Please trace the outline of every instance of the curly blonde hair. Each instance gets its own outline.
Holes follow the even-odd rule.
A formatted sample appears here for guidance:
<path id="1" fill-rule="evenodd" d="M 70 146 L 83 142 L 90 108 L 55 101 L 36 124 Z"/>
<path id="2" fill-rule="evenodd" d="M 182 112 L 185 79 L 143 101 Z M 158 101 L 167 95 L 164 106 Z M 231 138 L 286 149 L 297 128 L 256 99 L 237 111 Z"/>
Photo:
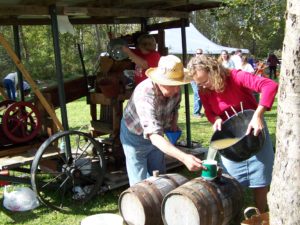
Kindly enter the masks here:
<path id="1" fill-rule="evenodd" d="M 187 66 L 188 71 L 188 75 L 191 79 L 192 78 L 196 75 L 196 71 L 200 71 L 202 70 L 207 72 L 208 74 L 208 79 L 212 86 L 216 92 L 223 92 L 225 89 L 226 84 L 226 80 L 227 78 L 230 74 L 229 70 L 225 68 L 215 59 L 211 57 L 210 57 L 202 55 L 198 56 L 192 57 Z M 200 91 L 208 91 L 207 89 L 200 87 Z"/>

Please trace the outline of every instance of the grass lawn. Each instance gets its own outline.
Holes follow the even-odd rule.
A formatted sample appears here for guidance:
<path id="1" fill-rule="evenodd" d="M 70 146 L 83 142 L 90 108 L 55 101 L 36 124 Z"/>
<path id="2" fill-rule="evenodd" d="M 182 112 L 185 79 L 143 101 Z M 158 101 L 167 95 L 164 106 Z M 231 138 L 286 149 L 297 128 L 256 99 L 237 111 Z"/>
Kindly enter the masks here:
<path id="1" fill-rule="evenodd" d="M 94 199 L 84 206 L 79 205 L 73 208 L 75 209 L 69 214 L 64 214 L 42 206 L 32 211 L 26 212 L 11 212 L 3 208 L 1 201 L 0 220 L 0 224 L 4 224 L 6 225 L 10 224 L 51 225 L 71 225 L 80 224 L 80 221 L 86 216 L 99 213 L 118 213 L 118 197 L 121 192 L 127 188 L 125 185 L 124 187 L 98 195 Z M 73 130 L 78 130 L 87 131 L 90 118 L 89 106 L 86 103 L 85 97 L 75 102 L 68 104 L 67 109 L 68 109 L 69 127 Z M 212 135 L 212 127 L 205 118 L 197 118 L 191 117 L 191 126 L 192 140 L 199 142 L 205 147 L 208 147 L 211 135 Z M 266 119 L 268 124 L 273 143 L 275 143 L 276 113 L 277 102 L 275 102 L 273 109 L 265 114 Z M 184 97 L 180 112 L 179 124 L 183 131 L 185 131 L 185 116 Z M 196 173 L 191 173 L 183 167 L 175 171 L 191 178 L 199 175 Z M 244 207 L 253 205 L 251 193 L 246 190 Z M 192 112 L 192 108 L 193 99 L 192 94 L 190 91 L 190 112 Z M 185 141 L 185 132 L 183 132 L 181 139 Z M 0 190 L 0 196 L 3 196 L 3 187 Z"/>

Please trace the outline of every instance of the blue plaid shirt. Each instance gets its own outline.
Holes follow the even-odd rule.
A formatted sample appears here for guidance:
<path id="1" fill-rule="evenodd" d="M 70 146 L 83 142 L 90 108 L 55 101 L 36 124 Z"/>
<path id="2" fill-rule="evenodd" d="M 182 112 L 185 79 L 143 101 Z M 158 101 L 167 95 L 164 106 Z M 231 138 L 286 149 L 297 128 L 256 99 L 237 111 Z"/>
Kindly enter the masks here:
<path id="1" fill-rule="evenodd" d="M 164 97 L 163 95 L 155 83 L 154 83 L 148 78 L 139 84 L 135 89 L 125 109 L 123 114 L 123 118 L 128 129 L 133 133 L 139 135 L 143 134 L 144 138 L 148 139 L 149 134 L 159 134 L 163 136 L 164 130 L 171 128 L 172 121 L 177 118 L 178 111 L 180 106 L 181 96 L 180 92 L 174 96 L 170 97 Z"/>

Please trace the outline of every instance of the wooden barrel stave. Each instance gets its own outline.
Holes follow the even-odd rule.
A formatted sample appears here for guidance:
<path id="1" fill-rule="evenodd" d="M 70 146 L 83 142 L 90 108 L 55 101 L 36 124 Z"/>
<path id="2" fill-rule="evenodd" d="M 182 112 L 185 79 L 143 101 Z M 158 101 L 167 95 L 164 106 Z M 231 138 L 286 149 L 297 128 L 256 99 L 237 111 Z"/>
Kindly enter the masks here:
<path id="1" fill-rule="evenodd" d="M 229 223 L 231 219 L 237 215 L 242 207 L 242 200 L 243 192 L 241 187 L 238 182 L 228 175 L 223 175 L 221 180 L 217 181 L 207 181 L 201 178 L 196 178 L 175 189 L 165 196 L 162 205 L 162 216 L 165 225 L 182 225 L 186 224 L 191 225 L 224 225 Z M 185 211 L 180 210 L 180 207 L 185 208 Z M 185 203 L 186 207 L 182 207 Z"/>
<path id="2" fill-rule="evenodd" d="M 120 213 L 124 219 L 125 223 L 129 225 L 163 225 L 161 214 L 161 204 L 163 200 L 164 196 L 177 187 L 188 181 L 184 176 L 177 174 L 166 174 L 155 177 L 151 177 L 145 180 L 134 185 L 126 190 L 120 195 L 119 200 L 119 207 Z M 130 211 L 134 211 L 133 213 Z"/>

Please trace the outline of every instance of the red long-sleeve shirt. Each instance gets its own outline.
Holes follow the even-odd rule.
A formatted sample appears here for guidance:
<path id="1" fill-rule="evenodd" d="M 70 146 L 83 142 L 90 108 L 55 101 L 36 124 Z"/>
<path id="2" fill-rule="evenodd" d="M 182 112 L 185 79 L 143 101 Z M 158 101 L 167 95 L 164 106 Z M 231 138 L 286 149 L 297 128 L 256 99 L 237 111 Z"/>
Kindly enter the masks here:
<path id="1" fill-rule="evenodd" d="M 241 101 L 244 109 L 251 109 L 255 110 L 258 105 L 253 95 L 253 92 L 261 93 L 261 97 L 259 103 L 259 105 L 265 106 L 268 110 L 271 109 L 278 88 L 278 84 L 272 80 L 267 78 L 256 76 L 250 73 L 239 70 L 232 70 L 230 76 L 227 77 L 225 89 L 222 93 L 218 93 L 215 91 L 201 92 L 200 90 L 199 95 L 204 107 L 206 116 L 211 123 L 214 123 L 217 116 L 221 117 L 223 121 L 227 119 L 225 111 L 227 111 L 230 116 L 234 114 L 233 109 L 232 111 L 231 106 L 238 112 L 241 111 L 240 103 Z"/>
<path id="2" fill-rule="evenodd" d="M 149 68 L 152 67 L 157 67 L 159 62 L 160 56 L 159 52 L 155 51 L 152 51 L 146 54 L 142 53 L 139 49 L 132 49 L 133 52 L 140 57 L 147 61 Z M 143 69 L 136 65 L 135 72 L 134 80 L 136 85 L 137 85 L 144 80 L 148 78 L 145 74 L 146 69 Z"/>

